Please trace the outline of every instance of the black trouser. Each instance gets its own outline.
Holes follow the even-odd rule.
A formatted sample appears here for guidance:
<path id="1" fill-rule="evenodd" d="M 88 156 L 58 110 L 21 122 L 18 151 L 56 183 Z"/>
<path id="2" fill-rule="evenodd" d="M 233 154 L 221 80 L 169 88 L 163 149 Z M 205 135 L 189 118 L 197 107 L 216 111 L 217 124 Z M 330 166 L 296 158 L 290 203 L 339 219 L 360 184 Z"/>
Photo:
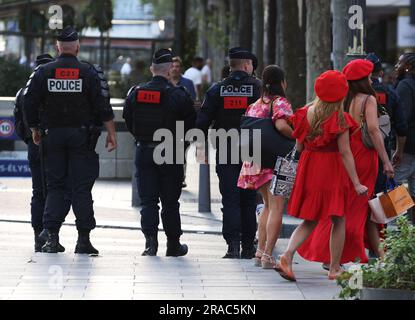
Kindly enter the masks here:
<path id="1" fill-rule="evenodd" d="M 46 205 L 43 222 L 45 228 L 54 231 L 58 231 L 64 221 L 67 212 L 65 206 L 65 185 L 67 181 L 71 185 L 72 195 L 72 206 L 76 219 L 76 225 L 78 230 L 89 231 L 96 227 L 96 223 L 94 218 L 93 203 L 91 191 L 95 182 L 99 175 L 99 159 L 94 150 L 89 150 L 87 146 L 89 136 L 86 130 L 79 128 L 58 128 L 54 129 L 50 129 L 44 140 L 46 155 L 47 193 Z"/>
<path id="2" fill-rule="evenodd" d="M 180 205 L 179 200 L 182 192 L 183 172 L 183 165 L 158 165 L 154 163 L 153 156 L 154 148 L 146 145 L 138 145 L 136 156 L 137 178 L 138 190 L 141 201 L 142 208 L 141 213 L 141 224 L 142 230 L 145 236 L 156 236 L 158 231 L 159 221 L 159 206 L 160 200 L 162 205 L 161 216 L 164 230 L 168 238 L 175 240 L 179 239 L 182 234 L 180 214 Z"/>
<path id="3" fill-rule="evenodd" d="M 240 165 L 216 165 L 216 171 L 219 178 L 220 190 L 222 197 L 223 211 L 223 236 L 228 244 L 233 241 L 242 241 L 242 248 L 248 248 L 253 245 L 257 229 L 256 216 L 256 191 L 248 190 L 244 190 L 237 187 L 238 180 L 242 166 Z"/>
<path id="4" fill-rule="evenodd" d="M 30 140 L 28 144 L 28 158 L 32 176 L 32 188 L 31 211 L 31 223 L 33 228 L 35 232 L 40 233 L 43 229 L 43 218 L 45 206 L 46 195 L 44 183 L 44 179 L 46 179 L 46 176 L 42 177 L 46 173 L 42 173 L 41 162 L 41 156 L 39 147 Z M 64 206 L 65 208 L 66 214 L 69 212 L 71 204 L 71 191 L 68 184 L 65 193 L 65 202 Z"/>

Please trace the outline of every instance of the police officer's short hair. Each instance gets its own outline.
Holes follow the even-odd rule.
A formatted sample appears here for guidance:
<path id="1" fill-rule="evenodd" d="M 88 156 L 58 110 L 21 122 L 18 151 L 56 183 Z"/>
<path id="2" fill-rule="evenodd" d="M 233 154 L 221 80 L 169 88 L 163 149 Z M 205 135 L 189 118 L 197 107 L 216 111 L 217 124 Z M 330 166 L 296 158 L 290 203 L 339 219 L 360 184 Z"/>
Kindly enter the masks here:
<path id="1" fill-rule="evenodd" d="M 154 62 L 152 65 L 153 71 L 157 73 L 167 73 L 171 67 L 172 65 L 172 63 L 170 62 L 166 63 L 156 64 Z"/>
<path id="2" fill-rule="evenodd" d="M 230 59 L 230 65 L 231 69 L 233 69 L 238 68 L 243 66 L 243 64 L 248 62 L 252 60 L 246 59 Z"/>

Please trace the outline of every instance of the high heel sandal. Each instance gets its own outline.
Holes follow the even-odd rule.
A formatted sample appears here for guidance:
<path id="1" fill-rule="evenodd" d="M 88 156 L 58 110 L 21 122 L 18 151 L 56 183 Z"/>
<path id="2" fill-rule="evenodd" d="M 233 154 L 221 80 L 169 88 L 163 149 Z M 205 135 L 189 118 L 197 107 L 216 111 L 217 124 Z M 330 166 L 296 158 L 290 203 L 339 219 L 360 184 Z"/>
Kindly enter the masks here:
<path id="1" fill-rule="evenodd" d="M 274 269 L 276 265 L 276 259 L 272 256 L 268 255 L 264 253 L 261 260 L 261 264 L 262 268 L 267 270 L 270 269 Z"/>
<path id="2" fill-rule="evenodd" d="M 262 267 L 262 262 L 261 264 L 262 257 L 264 254 L 264 252 L 258 249 L 257 248 L 257 253 L 255 254 L 254 265 L 256 267 Z M 258 256 L 257 254 L 258 253 L 262 256 Z"/>

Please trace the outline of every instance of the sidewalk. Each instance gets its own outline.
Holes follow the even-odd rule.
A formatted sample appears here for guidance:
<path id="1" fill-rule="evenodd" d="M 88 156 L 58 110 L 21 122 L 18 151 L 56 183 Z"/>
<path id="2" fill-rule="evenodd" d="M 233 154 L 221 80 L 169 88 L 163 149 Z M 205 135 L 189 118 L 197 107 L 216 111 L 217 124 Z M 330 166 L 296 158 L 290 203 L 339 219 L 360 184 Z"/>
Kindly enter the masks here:
<path id="1" fill-rule="evenodd" d="M 330 300 L 338 295 L 339 289 L 334 282 L 327 279 L 327 272 L 318 264 L 308 263 L 297 257 L 295 268 L 299 283 L 290 283 L 284 280 L 274 271 L 253 267 L 253 261 L 220 259 L 226 251 L 226 245 L 221 235 L 222 219 L 220 197 L 217 187 L 217 178 L 212 167 L 212 214 L 198 213 L 197 197 L 198 187 L 198 167 L 194 165 L 188 169 L 188 187 L 183 193 L 181 201 L 182 221 L 184 234 L 181 240 L 189 246 L 189 255 L 182 258 L 165 258 L 165 233 L 159 233 L 159 257 L 152 258 L 140 257 L 144 247 L 144 239 L 140 230 L 139 210 L 131 208 L 131 181 L 98 181 L 93 191 L 98 228 L 92 232 L 92 242 L 100 251 L 101 257 L 77 256 L 73 255 L 76 239 L 76 229 L 72 226 L 74 219 L 72 212 L 68 217 L 67 223 L 61 230 L 61 242 L 67 249 L 66 253 L 57 255 L 33 254 L 33 235 L 29 222 L 30 212 L 31 179 L 0 179 L 0 299 L 86 299 L 193 300 L 197 299 L 212 300 L 290 300 L 317 299 Z M 287 240 L 280 240 L 275 251 L 276 255 L 286 248 Z M 298 222 L 285 220 L 294 225 Z"/>
<path id="2" fill-rule="evenodd" d="M 92 241 L 100 251 L 101 257 L 76 256 L 73 254 L 76 238 L 76 230 L 71 227 L 62 227 L 60 242 L 67 248 L 67 253 L 55 255 L 33 254 L 32 232 L 29 225 L 0 222 L 0 299 L 30 299 L 49 300 L 61 299 L 126 300 L 136 299 L 141 300 L 293 300 L 315 299 L 331 300 L 340 292 L 334 281 L 328 281 L 326 272 L 322 270 L 320 265 L 305 262 L 297 258 L 299 264 L 294 267 L 299 283 L 291 283 L 282 279 L 275 271 L 254 267 L 252 261 L 244 260 L 224 260 L 220 258 L 227 249 L 221 237 L 216 235 L 185 234 L 181 240 L 189 245 L 189 255 L 182 258 L 165 258 L 165 238 L 163 234 L 159 235 L 160 240 L 159 257 L 150 258 L 139 256 L 145 244 L 141 233 L 132 230 L 98 229 L 93 232 Z M 286 246 L 286 240 L 281 240 L 277 248 L 279 252 Z"/>

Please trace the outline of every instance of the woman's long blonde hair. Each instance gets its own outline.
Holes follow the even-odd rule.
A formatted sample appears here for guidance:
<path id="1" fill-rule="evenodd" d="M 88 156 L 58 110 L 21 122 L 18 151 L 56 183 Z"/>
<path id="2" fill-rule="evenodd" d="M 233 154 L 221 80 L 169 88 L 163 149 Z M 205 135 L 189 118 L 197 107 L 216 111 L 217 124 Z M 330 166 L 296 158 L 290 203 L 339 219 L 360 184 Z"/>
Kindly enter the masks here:
<path id="1" fill-rule="evenodd" d="M 314 106 L 315 110 L 313 118 L 310 124 L 311 130 L 307 138 L 307 139 L 312 140 L 319 136 L 323 135 L 322 124 L 334 114 L 332 113 L 338 112 L 339 125 L 343 128 L 346 127 L 346 121 L 344 115 L 344 99 L 338 102 L 332 103 L 325 102 L 321 100 L 317 97 L 314 101 L 307 106 Z"/>

